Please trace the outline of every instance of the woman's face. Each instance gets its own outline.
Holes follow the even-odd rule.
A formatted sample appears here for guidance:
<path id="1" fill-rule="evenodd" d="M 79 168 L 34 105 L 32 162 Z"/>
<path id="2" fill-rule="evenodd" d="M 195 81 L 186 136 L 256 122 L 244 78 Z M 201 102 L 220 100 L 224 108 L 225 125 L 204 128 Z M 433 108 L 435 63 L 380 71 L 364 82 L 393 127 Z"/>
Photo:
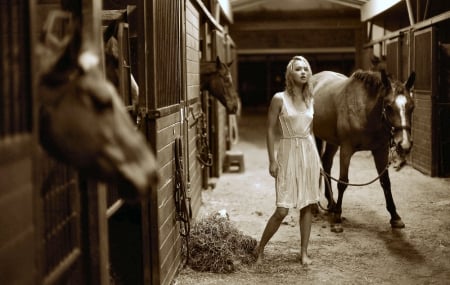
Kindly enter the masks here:
<path id="1" fill-rule="evenodd" d="M 293 62 L 292 69 L 292 75 L 293 81 L 297 84 L 306 84 L 308 81 L 311 73 L 309 69 L 307 64 L 304 61 L 300 60 L 296 60 Z"/>

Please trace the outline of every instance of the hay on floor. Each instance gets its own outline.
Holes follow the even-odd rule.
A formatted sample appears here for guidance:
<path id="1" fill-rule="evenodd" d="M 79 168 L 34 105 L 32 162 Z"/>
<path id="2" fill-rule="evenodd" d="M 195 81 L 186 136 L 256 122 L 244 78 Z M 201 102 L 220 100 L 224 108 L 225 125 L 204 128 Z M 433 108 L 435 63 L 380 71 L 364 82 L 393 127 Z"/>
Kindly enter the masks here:
<path id="1" fill-rule="evenodd" d="M 228 218 L 223 216 L 218 213 L 213 213 L 193 223 L 189 237 L 189 255 L 187 258 L 187 263 L 192 269 L 203 272 L 226 273 L 230 273 L 236 271 L 240 266 L 254 262 L 255 260 L 253 253 L 257 243 L 256 239 L 244 234 L 236 228 Z M 186 255 L 186 248 L 184 254 Z"/>

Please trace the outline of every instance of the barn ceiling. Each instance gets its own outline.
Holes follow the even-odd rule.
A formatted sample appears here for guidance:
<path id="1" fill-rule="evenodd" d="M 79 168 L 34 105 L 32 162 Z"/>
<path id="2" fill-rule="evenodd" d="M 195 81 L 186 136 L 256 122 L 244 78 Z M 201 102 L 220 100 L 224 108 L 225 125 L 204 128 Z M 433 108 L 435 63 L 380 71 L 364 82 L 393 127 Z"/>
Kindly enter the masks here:
<path id="1" fill-rule="evenodd" d="M 325 9 L 348 8 L 359 9 L 370 0 L 318 0 L 314 1 L 308 0 L 230 0 L 231 5 L 234 12 L 244 11 L 267 10 L 310 10 Z"/>
<path id="2" fill-rule="evenodd" d="M 269 11 L 295 11 L 318 10 L 348 10 L 359 10 L 361 21 L 367 21 L 380 14 L 401 2 L 410 3 L 411 0 L 226 0 L 230 3 L 233 13 L 246 12 Z"/>

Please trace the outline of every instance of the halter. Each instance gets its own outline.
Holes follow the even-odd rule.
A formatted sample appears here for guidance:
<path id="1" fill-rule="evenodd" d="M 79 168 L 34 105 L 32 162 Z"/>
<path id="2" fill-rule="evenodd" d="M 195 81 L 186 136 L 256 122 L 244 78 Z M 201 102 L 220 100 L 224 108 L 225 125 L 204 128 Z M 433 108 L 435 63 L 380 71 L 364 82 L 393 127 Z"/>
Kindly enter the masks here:
<path id="1" fill-rule="evenodd" d="M 395 142 L 394 141 L 394 136 L 396 132 L 407 130 L 410 134 L 411 130 L 411 126 L 395 126 L 389 119 L 387 115 L 386 107 L 391 105 L 393 103 L 389 104 L 386 104 L 385 100 L 383 98 L 382 109 L 382 120 L 386 125 L 389 130 L 390 134 L 390 147 L 396 146 Z M 396 94 L 396 88 L 393 88 L 393 93 Z"/>

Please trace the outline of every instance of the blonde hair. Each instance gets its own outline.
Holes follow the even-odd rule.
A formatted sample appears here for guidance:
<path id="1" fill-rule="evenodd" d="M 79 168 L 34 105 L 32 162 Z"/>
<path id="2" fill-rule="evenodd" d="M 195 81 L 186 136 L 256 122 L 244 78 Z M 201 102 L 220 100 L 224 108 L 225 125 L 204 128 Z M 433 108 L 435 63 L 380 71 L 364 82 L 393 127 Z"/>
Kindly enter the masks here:
<path id="1" fill-rule="evenodd" d="M 294 56 L 289 62 L 286 68 L 285 79 L 285 90 L 289 96 L 294 96 L 294 92 L 293 91 L 295 83 L 292 76 L 294 69 L 294 62 L 297 61 L 301 61 L 307 65 L 308 69 L 308 80 L 304 87 L 303 88 L 302 96 L 304 101 L 309 108 L 309 105 L 312 101 L 313 97 L 312 92 L 312 86 L 309 80 L 309 79 L 312 75 L 312 71 L 309 63 L 305 57 L 301 56 Z"/>

